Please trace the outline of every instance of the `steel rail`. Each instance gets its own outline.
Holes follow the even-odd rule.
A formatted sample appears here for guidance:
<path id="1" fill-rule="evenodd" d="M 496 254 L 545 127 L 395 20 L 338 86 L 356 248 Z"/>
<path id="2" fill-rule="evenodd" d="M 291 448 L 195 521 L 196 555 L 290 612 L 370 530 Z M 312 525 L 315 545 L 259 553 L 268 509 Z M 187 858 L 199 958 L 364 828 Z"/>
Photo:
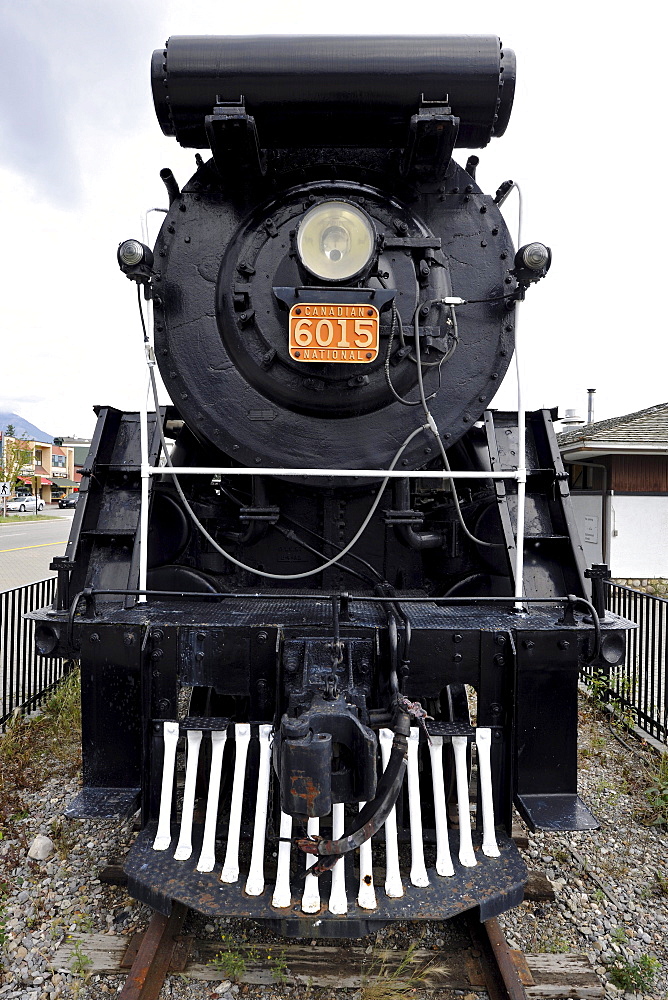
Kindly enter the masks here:
<path id="1" fill-rule="evenodd" d="M 492 918 L 480 923 L 474 910 L 466 914 L 469 931 L 474 945 L 479 953 L 486 989 L 490 1000 L 528 1000 L 528 995 L 516 963 L 516 954 L 509 946 L 497 918 Z"/>
<path id="2" fill-rule="evenodd" d="M 121 991 L 118 995 L 119 1000 L 158 1000 L 172 961 L 182 927 L 189 908 L 180 902 L 174 902 L 169 917 L 155 911 L 143 936 L 129 974 Z"/>

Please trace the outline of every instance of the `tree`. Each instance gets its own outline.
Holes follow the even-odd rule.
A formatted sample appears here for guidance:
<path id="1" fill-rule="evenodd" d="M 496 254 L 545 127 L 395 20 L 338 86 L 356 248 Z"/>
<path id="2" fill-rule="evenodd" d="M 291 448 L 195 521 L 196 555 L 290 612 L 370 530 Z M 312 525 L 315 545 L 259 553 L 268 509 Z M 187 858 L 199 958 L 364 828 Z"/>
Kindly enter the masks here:
<path id="1" fill-rule="evenodd" d="M 0 450 L 0 481 L 10 483 L 10 488 L 13 492 L 16 486 L 17 480 L 23 468 L 34 463 L 34 443 L 23 436 L 18 438 L 8 433 L 14 429 L 12 425 L 8 425 L 6 432 L 2 437 L 2 446 Z"/>

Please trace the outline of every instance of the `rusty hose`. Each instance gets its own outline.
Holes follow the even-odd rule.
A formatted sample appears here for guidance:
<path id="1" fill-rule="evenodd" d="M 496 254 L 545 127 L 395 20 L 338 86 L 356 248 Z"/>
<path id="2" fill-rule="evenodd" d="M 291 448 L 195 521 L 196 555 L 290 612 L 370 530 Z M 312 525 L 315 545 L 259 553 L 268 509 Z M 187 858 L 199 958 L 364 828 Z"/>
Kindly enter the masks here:
<path id="1" fill-rule="evenodd" d="M 376 796 L 364 806 L 355 818 L 352 825 L 339 840 L 326 840 L 319 838 L 297 838 L 295 844 L 306 853 L 318 856 L 320 860 L 309 870 L 311 874 L 319 875 L 331 869 L 340 856 L 358 848 L 380 830 L 396 802 L 402 786 L 407 766 L 408 743 L 407 739 L 410 723 L 409 717 L 402 712 L 395 727 L 390 758 L 377 787 Z"/>

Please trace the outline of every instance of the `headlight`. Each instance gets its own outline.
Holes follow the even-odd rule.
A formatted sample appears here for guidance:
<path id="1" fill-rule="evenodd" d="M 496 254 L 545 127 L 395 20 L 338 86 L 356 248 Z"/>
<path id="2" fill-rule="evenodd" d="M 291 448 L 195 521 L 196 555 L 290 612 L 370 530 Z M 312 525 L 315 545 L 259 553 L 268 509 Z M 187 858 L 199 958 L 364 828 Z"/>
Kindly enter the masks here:
<path id="1" fill-rule="evenodd" d="M 297 236 L 297 248 L 301 262 L 315 276 L 324 280 L 342 281 L 353 277 L 365 268 L 371 259 L 375 248 L 375 232 L 371 221 L 363 211 L 347 203 L 334 201 L 318 204 L 308 211 L 300 223 Z"/>
<path id="2" fill-rule="evenodd" d="M 535 242 L 522 247 L 520 252 L 522 264 L 532 270 L 537 271 L 547 269 L 550 259 L 550 249 L 541 243 Z"/>
<path id="3" fill-rule="evenodd" d="M 117 253 L 117 261 L 122 271 L 132 280 L 142 283 L 147 283 L 151 277 L 151 271 L 154 261 L 153 254 L 149 247 L 135 239 L 129 239 L 119 245 Z"/>
<path id="4" fill-rule="evenodd" d="M 130 268 L 144 262 L 145 252 L 146 249 L 143 244 L 134 239 L 129 239 L 120 244 L 118 251 L 118 259 L 120 264 Z"/>

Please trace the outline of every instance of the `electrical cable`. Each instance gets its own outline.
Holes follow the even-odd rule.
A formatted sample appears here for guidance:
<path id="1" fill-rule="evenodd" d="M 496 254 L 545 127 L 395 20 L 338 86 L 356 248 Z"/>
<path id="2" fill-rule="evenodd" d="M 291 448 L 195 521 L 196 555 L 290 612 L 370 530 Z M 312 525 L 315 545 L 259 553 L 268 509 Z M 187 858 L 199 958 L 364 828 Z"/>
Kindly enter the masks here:
<path id="1" fill-rule="evenodd" d="M 281 519 L 286 521 L 290 524 L 311 535 L 319 541 L 332 548 L 336 551 L 340 551 L 343 547 L 329 539 L 309 528 L 305 524 L 300 524 L 281 512 Z M 361 557 L 351 552 L 350 557 L 361 564 L 377 577 L 380 582 L 387 583 L 381 573 L 371 564 Z M 325 553 L 319 553 L 321 556 Z"/>
<path id="2" fill-rule="evenodd" d="M 422 367 L 438 367 L 440 374 L 440 369 L 444 361 L 449 359 L 454 353 L 459 342 L 459 338 L 455 312 L 452 304 L 444 301 L 443 299 L 431 299 L 421 304 L 419 308 L 424 308 L 425 305 L 430 307 L 435 304 L 444 305 L 448 305 L 450 310 L 453 329 L 453 333 L 450 336 L 451 342 L 444 353 L 442 358 L 436 362 L 421 361 Z M 416 358 L 409 354 L 408 359 L 417 364 Z M 433 395 L 426 398 L 431 399 Z"/>
<path id="3" fill-rule="evenodd" d="M 384 370 L 386 382 L 394 397 L 400 403 L 407 406 L 421 406 L 421 400 L 410 401 L 399 395 L 392 384 L 390 372 L 390 361 L 396 326 L 396 321 L 398 314 L 397 306 L 393 303 L 392 308 L 392 321 L 386 354 L 384 364 Z M 434 393 L 428 398 L 431 398 L 436 394 Z"/>
<path id="4" fill-rule="evenodd" d="M 414 320 L 415 351 L 418 362 L 417 369 L 420 398 L 427 423 L 438 444 L 445 470 L 450 473 L 451 469 L 448 458 L 438 429 L 429 409 L 425 395 L 420 358 L 419 327 L 418 313 L 421 306 L 417 305 Z M 504 548 L 504 543 L 491 542 L 480 539 L 473 535 L 464 522 L 454 480 L 450 480 L 451 489 L 456 512 L 462 529 L 467 537 L 474 543 L 485 547 L 496 548 Z"/>
<path id="5" fill-rule="evenodd" d="M 384 478 L 370 509 L 360 527 L 349 543 L 336 555 L 314 569 L 295 574 L 283 574 L 271 573 L 243 563 L 220 546 L 197 518 L 181 487 L 176 474 L 170 470 L 171 458 L 166 446 L 162 422 L 158 419 L 158 428 L 166 462 L 164 469 L 165 474 L 171 475 L 178 493 L 193 523 L 217 552 L 240 569 L 265 578 L 283 580 L 303 579 L 317 574 L 338 563 L 358 541 L 366 529 L 378 506 L 389 481 L 389 477 Z M 409 434 L 397 451 L 387 471 L 392 471 L 406 448 L 418 434 L 427 429 L 427 425 L 421 425 Z M 153 361 L 148 366 L 156 413 L 159 413 L 159 406 Z"/>

